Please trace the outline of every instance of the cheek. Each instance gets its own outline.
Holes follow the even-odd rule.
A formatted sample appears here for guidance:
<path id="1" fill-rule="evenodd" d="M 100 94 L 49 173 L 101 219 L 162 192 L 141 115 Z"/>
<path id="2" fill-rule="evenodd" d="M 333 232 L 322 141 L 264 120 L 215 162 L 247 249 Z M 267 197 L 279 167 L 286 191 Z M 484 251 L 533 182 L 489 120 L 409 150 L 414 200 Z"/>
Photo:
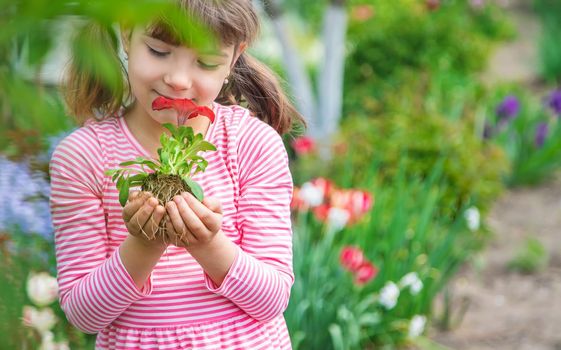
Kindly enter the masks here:
<path id="1" fill-rule="evenodd" d="M 206 102 L 211 102 L 215 100 L 220 92 L 223 86 L 223 79 L 220 78 L 220 76 L 209 76 L 200 80 L 199 89 L 199 94 L 204 95 Z"/>
<path id="2" fill-rule="evenodd" d="M 158 75 L 158 70 L 156 66 L 152 63 L 148 64 L 142 60 L 131 60 L 129 63 L 128 72 L 131 85 L 137 85 L 149 83 L 157 79 Z M 137 86 L 138 89 L 141 86 Z"/>

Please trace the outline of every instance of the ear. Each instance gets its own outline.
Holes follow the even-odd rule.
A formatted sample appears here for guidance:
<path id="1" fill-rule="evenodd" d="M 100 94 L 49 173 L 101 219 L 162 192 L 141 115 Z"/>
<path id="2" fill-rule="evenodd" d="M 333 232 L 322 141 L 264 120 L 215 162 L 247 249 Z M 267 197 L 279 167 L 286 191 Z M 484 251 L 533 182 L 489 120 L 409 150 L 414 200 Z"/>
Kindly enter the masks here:
<path id="1" fill-rule="evenodd" d="M 235 50 L 234 53 L 234 55 L 230 69 L 233 69 L 234 66 L 240 56 L 244 53 L 248 46 L 246 42 L 241 42 Z"/>

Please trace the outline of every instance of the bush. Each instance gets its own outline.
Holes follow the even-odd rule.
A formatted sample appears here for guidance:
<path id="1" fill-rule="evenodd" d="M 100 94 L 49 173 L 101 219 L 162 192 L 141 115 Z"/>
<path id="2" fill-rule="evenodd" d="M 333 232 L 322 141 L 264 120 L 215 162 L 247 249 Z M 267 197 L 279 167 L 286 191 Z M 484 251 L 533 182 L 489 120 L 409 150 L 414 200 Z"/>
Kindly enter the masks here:
<path id="1" fill-rule="evenodd" d="M 407 172 L 406 177 L 427 179 L 440 158 L 444 158 L 442 181 L 444 188 L 442 199 L 439 203 L 439 212 L 447 216 L 455 217 L 460 209 L 469 203 L 476 203 L 479 208 L 485 211 L 502 190 L 502 176 L 507 172 L 508 164 L 502 150 L 496 146 L 483 143 L 474 133 L 474 129 L 468 123 L 460 121 L 451 121 L 437 115 L 411 114 L 398 114 L 387 114 L 369 118 L 356 116 L 343 121 L 339 142 L 347 142 L 348 153 L 336 155 L 330 170 L 331 176 L 340 182 L 358 184 L 367 182 L 372 174 L 362 170 L 372 168 L 372 164 L 376 164 L 380 177 L 384 183 L 391 183 L 398 172 L 400 162 L 404 161 Z M 353 168 L 356 171 L 345 171 Z"/>
<path id="2" fill-rule="evenodd" d="M 346 61 L 345 82 L 345 110 L 351 111 L 356 110 L 356 97 L 362 96 L 366 90 L 379 97 L 384 93 L 384 88 L 388 85 L 393 86 L 407 84 L 411 81 L 402 77 L 402 70 L 433 73 L 442 72 L 465 75 L 480 71 L 485 66 L 492 42 L 512 36 L 512 30 L 496 7 L 489 5 L 477 10 L 472 9 L 466 1 L 444 1 L 437 10 L 429 11 L 424 1 L 410 0 L 389 1 L 371 1 L 375 14 L 371 19 L 364 21 L 351 21 L 349 28 L 350 54 Z"/>

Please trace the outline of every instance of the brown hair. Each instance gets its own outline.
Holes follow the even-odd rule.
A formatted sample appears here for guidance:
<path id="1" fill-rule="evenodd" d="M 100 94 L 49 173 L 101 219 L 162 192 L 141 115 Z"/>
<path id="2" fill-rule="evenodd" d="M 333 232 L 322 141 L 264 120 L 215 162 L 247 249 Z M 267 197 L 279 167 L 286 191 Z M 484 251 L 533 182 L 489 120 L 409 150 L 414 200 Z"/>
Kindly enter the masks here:
<path id="1" fill-rule="evenodd" d="M 279 134 L 290 132 L 295 125 L 305 125 L 305 121 L 284 93 L 278 76 L 263 64 L 245 52 L 240 55 L 233 68 L 229 80 L 215 100 L 223 105 L 244 104 L 260 119 L 272 126 Z M 179 6 L 188 17 L 198 19 L 204 27 L 209 28 L 222 44 L 237 47 L 241 43 L 251 44 L 257 37 L 259 30 L 259 19 L 250 0 L 179 0 Z M 116 113 L 121 106 L 126 95 L 131 93 L 127 82 L 108 84 L 91 70 L 84 70 L 74 56 L 67 77 L 66 101 L 72 113 L 79 117 L 82 121 L 96 114 L 109 115 Z M 114 33 L 111 28 L 98 25 L 92 25 L 84 31 L 87 37 L 105 45 L 117 61 L 118 43 L 113 40 Z M 175 45 L 182 41 L 178 39 L 177 33 L 168 25 L 163 17 L 148 27 L 147 31 L 149 35 Z"/>

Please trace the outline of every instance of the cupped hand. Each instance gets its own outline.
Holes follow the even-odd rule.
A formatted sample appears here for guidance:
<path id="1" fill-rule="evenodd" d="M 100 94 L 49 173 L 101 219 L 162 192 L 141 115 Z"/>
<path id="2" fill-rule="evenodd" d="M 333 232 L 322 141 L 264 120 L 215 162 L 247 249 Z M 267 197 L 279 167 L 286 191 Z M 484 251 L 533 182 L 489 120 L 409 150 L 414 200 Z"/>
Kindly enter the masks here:
<path id="1" fill-rule="evenodd" d="M 188 192 L 183 192 L 182 194 L 174 197 L 172 201 L 166 203 L 167 220 L 166 224 L 167 234 L 167 239 L 170 243 L 180 247 L 190 248 L 203 246 L 211 242 L 220 230 L 222 223 L 222 208 L 219 200 L 215 198 L 206 198 L 201 202 Z"/>
<path id="2" fill-rule="evenodd" d="M 156 233 L 160 224 L 166 213 L 165 208 L 158 204 L 158 200 L 149 193 L 135 191 L 130 193 L 128 201 L 123 210 L 123 219 L 129 233 L 133 236 L 144 240 L 146 244 L 164 244 L 164 237 L 156 237 Z"/>

